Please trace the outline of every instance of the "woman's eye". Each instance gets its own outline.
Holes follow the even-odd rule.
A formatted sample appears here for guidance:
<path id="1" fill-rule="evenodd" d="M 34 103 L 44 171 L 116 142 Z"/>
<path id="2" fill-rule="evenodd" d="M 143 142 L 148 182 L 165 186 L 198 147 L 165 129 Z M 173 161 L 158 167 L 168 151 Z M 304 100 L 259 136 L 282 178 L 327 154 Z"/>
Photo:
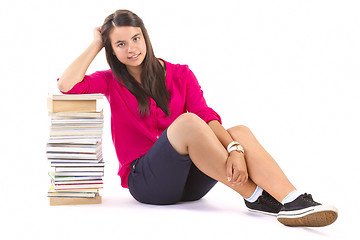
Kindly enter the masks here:
<path id="1" fill-rule="evenodd" d="M 122 47 L 125 46 L 125 43 L 120 43 L 119 42 L 118 47 Z"/>
<path id="2" fill-rule="evenodd" d="M 134 41 L 136 41 L 140 40 L 140 37 L 136 37 L 135 36 Z"/>

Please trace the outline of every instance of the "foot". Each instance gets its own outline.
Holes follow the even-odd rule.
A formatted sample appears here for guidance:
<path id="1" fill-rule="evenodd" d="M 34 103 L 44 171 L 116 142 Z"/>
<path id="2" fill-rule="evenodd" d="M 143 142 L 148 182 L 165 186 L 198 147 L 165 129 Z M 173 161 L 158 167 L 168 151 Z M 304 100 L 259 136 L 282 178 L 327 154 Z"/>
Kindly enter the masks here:
<path id="1" fill-rule="evenodd" d="M 268 193 L 264 190 L 262 194 L 256 201 L 252 203 L 245 200 L 245 204 L 247 207 L 249 211 L 261 213 L 274 216 L 278 216 L 277 215 L 282 207 L 282 204 L 275 199 Z"/>
<path id="2" fill-rule="evenodd" d="M 337 209 L 333 206 L 326 206 L 316 202 L 313 200 L 311 194 L 305 194 L 307 193 L 301 195 L 293 201 L 285 204 L 281 209 L 277 216 L 278 221 L 285 225 L 290 226 L 320 227 L 329 225 L 333 223 L 337 219 L 338 213 Z"/>

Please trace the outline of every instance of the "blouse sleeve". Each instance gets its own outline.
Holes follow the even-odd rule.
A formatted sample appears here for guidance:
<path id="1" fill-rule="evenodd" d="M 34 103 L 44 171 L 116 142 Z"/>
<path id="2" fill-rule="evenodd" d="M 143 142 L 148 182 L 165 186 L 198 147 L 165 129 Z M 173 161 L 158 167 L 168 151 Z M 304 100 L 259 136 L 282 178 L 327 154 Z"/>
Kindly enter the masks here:
<path id="1" fill-rule="evenodd" d="M 105 95 L 106 97 L 108 94 L 108 79 L 106 75 L 106 71 L 98 71 L 94 73 L 89 75 L 85 75 L 83 80 L 80 82 L 74 85 L 72 89 L 67 92 L 61 92 L 65 94 L 87 94 L 100 93 Z M 59 79 L 56 80 L 59 81 Z"/>
<path id="2" fill-rule="evenodd" d="M 212 108 L 208 107 L 208 106 L 203 95 L 203 90 L 202 92 L 201 87 L 192 71 L 187 67 L 187 74 L 186 97 L 186 107 L 188 111 L 197 115 L 201 118 L 207 123 L 212 120 L 218 120 L 221 124 L 221 118 L 218 113 L 215 112 Z"/>

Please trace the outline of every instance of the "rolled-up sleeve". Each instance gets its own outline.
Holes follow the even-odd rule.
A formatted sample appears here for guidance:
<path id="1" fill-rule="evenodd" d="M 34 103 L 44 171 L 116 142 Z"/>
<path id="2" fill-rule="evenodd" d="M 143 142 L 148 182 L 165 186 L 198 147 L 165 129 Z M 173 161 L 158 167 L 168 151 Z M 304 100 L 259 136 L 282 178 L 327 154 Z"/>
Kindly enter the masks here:
<path id="1" fill-rule="evenodd" d="M 221 124 L 221 118 L 218 113 L 208 106 L 203 95 L 203 92 L 195 76 L 191 70 L 187 67 L 186 80 L 187 78 L 186 95 L 186 107 L 188 111 L 197 115 L 201 118 L 207 123 L 212 120 L 218 120 Z"/>
<path id="2" fill-rule="evenodd" d="M 80 82 L 74 85 L 72 89 L 67 92 L 61 92 L 65 94 L 87 94 L 100 93 L 106 95 L 104 96 L 108 95 L 108 81 L 105 73 L 108 71 L 97 71 L 92 74 L 88 75 L 85 75 L 83 80 Z M 56 80 L 59 81 L 59 79 Z"/>

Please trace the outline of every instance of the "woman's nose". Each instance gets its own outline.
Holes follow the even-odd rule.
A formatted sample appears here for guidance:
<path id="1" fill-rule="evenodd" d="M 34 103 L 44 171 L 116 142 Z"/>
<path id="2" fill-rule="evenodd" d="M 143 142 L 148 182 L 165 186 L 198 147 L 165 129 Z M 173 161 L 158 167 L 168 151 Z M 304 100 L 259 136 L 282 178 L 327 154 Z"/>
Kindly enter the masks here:
<path id="1" fill-rule="evenodd" d="M 129 53 L 133 52 L 135 48 L 135 44 L 132 42 L 131 41 L 128 45 L 128 51 Z"/>

